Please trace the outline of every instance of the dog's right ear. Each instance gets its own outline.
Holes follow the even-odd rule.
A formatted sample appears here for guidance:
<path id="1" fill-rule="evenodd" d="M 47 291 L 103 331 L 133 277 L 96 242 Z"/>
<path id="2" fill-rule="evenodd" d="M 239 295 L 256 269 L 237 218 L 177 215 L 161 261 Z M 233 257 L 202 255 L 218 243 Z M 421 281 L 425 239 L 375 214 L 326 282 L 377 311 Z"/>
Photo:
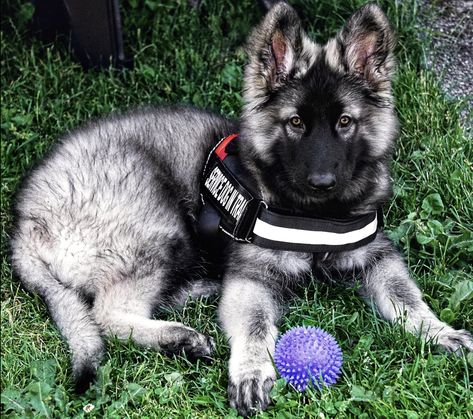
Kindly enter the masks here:
<path id="1" fill-rule="evenodd" d="M 299 17 L 293 8 L 284 2 L 280 2 L 270 9 L 260 25 L 256 27 L 249 39 L 247 51 L 250 60 L 246 70 L 245 81 L 247 90 L 252 89 L 252 96 L 265 97 L 272 91 L 276 90 L 287 82 L 295 72 L 298 58 L 302 48 L 302 40 L 303 34 Z"/>
<path id="2" fill-rule="evenodd" d="M 381 8 L 375 4 L 366 4 L 357 11 L 348 21 L 345 26 L 338 35 L 338 40 L 344 51 L 344 59 L 347 70 L 352 74 L 361 78 L 367 82 L 373 88 L 379 91 L 389 89 L 394 70 L 394 60 L 393 53 L 395 42 L 395 37 L 388 20 Z"/>

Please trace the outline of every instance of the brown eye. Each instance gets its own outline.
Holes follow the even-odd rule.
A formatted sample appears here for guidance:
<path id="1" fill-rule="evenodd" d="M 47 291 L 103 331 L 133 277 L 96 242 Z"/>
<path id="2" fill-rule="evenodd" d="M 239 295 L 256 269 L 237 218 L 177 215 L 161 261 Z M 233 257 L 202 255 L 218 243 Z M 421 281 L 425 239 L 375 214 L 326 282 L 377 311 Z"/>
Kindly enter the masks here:
<path id="1" fill-rule="evenodd" d="M 293 127 L 297 128 L 301 128 L 303 125 L 302 119 L 298 116 L 294 116 L 290 118 L 290 122 Z"/>
<path id="2" fill-rule="evenodd" d="M 351 118 L 345 115 L 344 115 L 340 117 L 339 122 L 340 127 L 344 128 L 348 127 L 351 123 L 352 122 Z"/>

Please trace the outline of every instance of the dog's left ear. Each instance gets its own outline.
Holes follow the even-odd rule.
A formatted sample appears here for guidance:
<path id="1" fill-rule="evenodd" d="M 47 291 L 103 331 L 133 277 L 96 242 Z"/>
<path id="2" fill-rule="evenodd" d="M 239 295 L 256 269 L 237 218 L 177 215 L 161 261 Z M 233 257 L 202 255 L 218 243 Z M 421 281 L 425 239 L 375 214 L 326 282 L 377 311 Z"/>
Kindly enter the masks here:
<path id="1" fill-rule="evenodd" d="M 277 90 L 288 82 L 297 70 L 298 59 L 301 52 L 303 32 L 299 17 L 292 7 L 283 1 L 274 5 L 253 32 L 248 41 L 247 50 L 249 62 L 246 68 L 245 79 L 245 88 L 247 103 L 252 107 L 256 106 L 263 101 L 269 93 Z"/>
<path id="2" fill-rule="evenodd" d="M 343 56 L 345 66 L 349 72 L 361 77 L 369 83 L 371 87 L 377 90 L 381 90 L 385 88 L 389 88 L 395 65 L 393 54 L 395 42 L 395 37 L 388 20 L 383 11 L 376 4 L 367 4 L 357 11 L 347 22 L 345 26 L 338 35 L 338 40 L 343 46 L 344 53 Z"/>

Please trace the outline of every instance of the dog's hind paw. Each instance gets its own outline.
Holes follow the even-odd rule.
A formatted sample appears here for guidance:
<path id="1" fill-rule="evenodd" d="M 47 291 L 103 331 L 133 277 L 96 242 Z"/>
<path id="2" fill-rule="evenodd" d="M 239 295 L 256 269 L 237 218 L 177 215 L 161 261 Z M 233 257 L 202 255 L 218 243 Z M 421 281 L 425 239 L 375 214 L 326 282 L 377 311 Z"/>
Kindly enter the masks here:
<path id="1" fill-rule="evenodd" d="M 252 373 L 246 374 L 237 380 L 230 379 L 228 387 L 228 391 L 230 406 L 237 409 L 238 413 L 244 417 L 252 416 L 258 412 L 266 409 L 270 403 L 270 399 L 269 395 L 274 382 L 274 376 L 264 376 L 261 371 L 256 371 Z"/>
<path id="2" fill-rule="evenodd" d="M 161 350 L 168 355 L 180 355 L 184 354 L 189 361 L 195 361 L 198 359 L 209 362 L 211 361 L 211 356 L 215 348 L 215 344 L 212 338 L 198 332 L 191 328 L 184 326 L 171 326 L 167 332 L 167 342 L 161 342 L 160 345 Z"/>
<path id="3" fill-rule="evenodd" d="M 473 337 L 469 331 L 463 330 L 457 330 L 450 328 L 446 329 L 448 330 L 443 330 L 437 335 L 436 339 L 436 343 L 443 348 L 449 352 L 452 352 L 458 355 L 461 355 L 462 351 L 469 351 L 473 352 Z"/>

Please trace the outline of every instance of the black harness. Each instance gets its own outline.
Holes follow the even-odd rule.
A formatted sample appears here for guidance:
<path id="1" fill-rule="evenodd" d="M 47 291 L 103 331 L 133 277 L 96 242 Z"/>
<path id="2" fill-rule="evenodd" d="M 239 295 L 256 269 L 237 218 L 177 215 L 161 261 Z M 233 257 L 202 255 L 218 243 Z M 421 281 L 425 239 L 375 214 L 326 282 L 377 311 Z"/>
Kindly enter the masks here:
<path id="1" fill-rule="evenodd" d="M 203 244 L 220 243 L 222 236 L 244 243 L 251 243 L 264 248 L 315 253 L 352 250 L 373 241 L 382 225 L 383 219 L 381 209 L 361 216 L 348 219 L 336 219 L 316 218 L 309 216 L 292 215 L 288 212 L 269 207 L 260 196 L 247 172 L 243 167 L 238 156 L 236 144 L 237 134 L 232 134 L 219 142 L 210 153 L 204 167 L 201 185 L 202 206 L 198 226 L 199 234 Z"/>

